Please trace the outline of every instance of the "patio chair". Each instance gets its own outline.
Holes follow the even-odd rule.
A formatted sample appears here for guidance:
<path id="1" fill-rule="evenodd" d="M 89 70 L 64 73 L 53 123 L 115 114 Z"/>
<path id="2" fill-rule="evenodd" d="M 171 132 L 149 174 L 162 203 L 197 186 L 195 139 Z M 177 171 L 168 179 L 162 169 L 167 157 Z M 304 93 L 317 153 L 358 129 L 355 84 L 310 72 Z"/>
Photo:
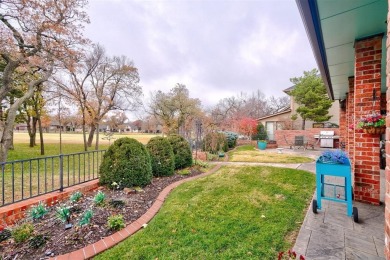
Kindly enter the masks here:
<path id="1" fill-rule="evenodd" d="M 298 149 L 302 147 L 305 151 L 306 147 L 304 141 L 304 136 L 295 136 L 294 145 L 294 149 L 296 148 Z"/>

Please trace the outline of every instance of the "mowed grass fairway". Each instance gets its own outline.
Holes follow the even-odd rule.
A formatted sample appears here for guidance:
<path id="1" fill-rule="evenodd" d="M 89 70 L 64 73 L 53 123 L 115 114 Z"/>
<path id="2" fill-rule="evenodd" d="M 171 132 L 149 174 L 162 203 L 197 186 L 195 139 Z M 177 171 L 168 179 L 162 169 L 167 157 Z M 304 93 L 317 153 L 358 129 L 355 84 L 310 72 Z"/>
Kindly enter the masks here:
<path id="1" fill-rule="evenodd" d="M 299 156 L 288 154 L 282 154 L 262 151 L 257 149 L 251 145 L 244 145 L 236 147 L 236 149 L 228 152 L 229 157 L 229 161 L 234 162 L 248 162 L 271 163 L 306 163 L 311 162 L 314 160 L 307 157 Z"/>
<path id="2" fill-rule="evenodd" d="M 140 231 L 113 248 L 99 255 L 94 259 L 267 259 L 277 259 L 278 252 L 288 250 L 293 244 L 311 198 L 315 187 L 315 176 L 307 171 L 271 167 L 225 166 L 216 173 L 207 177 L 186 183 L 181 185 L 170 194 L 159 212 L 146 228 Z"/>
<path id="3" fill-rule="evenodd" d="M 8 161 L 41 157 L 40 153 L 39 136 L 36 137 L 37 146 L 33 147 L 34 148 L 29 147 L 29 135 L 25 132 L 14 132 L 14 142 L 15 150 L 10 150 L 8 157 Z M 80 133 L 62 133 L 62 153 L 64 154 L 75 153 L 84 151 L 83 140 L 83 135 Z M 139 134 L 135 133 L 129 134 L 125 133 L 121 134 L 114 134 L 111 142 L 102 138 L 104 137 L 104 133 L 100 133 L 99 138 L 99 150 L 103 150 L 107 149 L 110 143 L 112 144 L 117 139 L 123 137 L 127 137 L 136 139 L 145 145 L 152 137 L 157 136 L 154 134 Z M 59 137 L 59 133 L 44 133 L 44 140 L 45 156 L 58 155 L 60 152 Z M 90 146 L 87 150 L 94 150 L 95 146 L 96 134 L 91 148 Z"/>
<path id="4" fill-rule="evenodd" d="M 33 147 L 29 147 L 29 137 L 27 133 L 14 133 L 14 143 L 15 149 L 9 152 L 7 161 L 24 160 L 36 158 L 48 157 L 47 159 L 35 160 L 24 162 L 25 163 L 6 164 L 0 173 L 0 205 L 5 204 L 58 189 L 60 188 L 60 160 L 58 156 L 60 154 L 59 133 L 44 133 L 44 141 L 45 155 L 40 155 L 39 137 L 37 137 L 37 146 Z M 97 177 L 99 168 L 103 153 L 92 152 L 84 154 L 83 138 L 81 134 L 74 134 L 62 133 L 62 154 L 76 154 L 71 156 L 64 156 L 63 164 L 64 182 L 64 187 L 93 179 Z M 117 134 L 111 142 L 112 144 L 117 138 L 126 137 L 134 138 L 145 144 L 156 135 L 148 134 Z M 100 139 L 105 136 L 101 134 L 99 140 L 99 150 L 106 150 L 109 145 L 109 141 Z M 87 150 L 94 151 L 94 145 Z M 3 181 L 4 183 L 4 197 L 3 194 Z"/>

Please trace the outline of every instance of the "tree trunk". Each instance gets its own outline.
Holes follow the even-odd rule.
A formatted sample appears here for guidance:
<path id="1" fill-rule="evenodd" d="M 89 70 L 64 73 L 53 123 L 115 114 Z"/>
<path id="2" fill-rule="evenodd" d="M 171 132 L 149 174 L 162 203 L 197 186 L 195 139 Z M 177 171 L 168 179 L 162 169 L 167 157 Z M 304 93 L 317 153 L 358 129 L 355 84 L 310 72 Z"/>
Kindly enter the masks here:
<path id="1" fill-rule="evenodd" d="M 96 150 L 100 149 L 99 148 L 99 131 L 100 133 L 99 128 L 99 124 L 97 124 L 96 138 L 95 149 Z"/>
<path id="2" fill-rule="evenodd" d="M 9 149 L 10 150 L 14 150 L 14 131 L 12 131 L 11 136 L 11 143 Z"/>
<path id="3" fill-rule="evenodd" d="M 86 131 L 86 126 L 85 128 L 86 124 L 85 115 L 83 111 L 82 113 L 82 127 L 83 137 L 84 147 L 84 151 L 87 151 L 88 150 L 87 146 Z"/>
<path id="4" fill-rule="evenodd" d="M 27 92 L 12 105 L 9 107 L 7 118 L 5 122 L 1 122 L 0 129 L 0 162 L 6 162 L 8 154 L 10 147 L 12 147 L 13 129 L 16 116 L 18 109 L 24 101 L 32 96 L 34 92 L 34 88 L 35 84 L 30 84 Z"/>
<path id="5" fill-rule="evenodd" d="M 37 123 L 37 119 L 36 117 L 32 117 L 32 124 L 29 131 L 30 141 L 30 147 L 32 147 L 36 146 L 36 139 Z"/>
<path id="6" fill-rule="evenodd" d="M 302 123 L 301 130 L 305 130 L 305 121 L 307 120 L 303 119 L 302 118 Z"/>
<path id="7" fill-rule="evenodd" d="M 39 131 L 40 141 L 40 145 L 41 155 L 44 155 L 45 154 L 44 147 L 43 132 L 41 121 L 40 117 L 38 117 L 38 125 Z"/>
<path id="8" fill-rule="evenodd" d="M 96 125 L 94 124 L 90 124 L 90 130 L 88 138 L 88 147 L 92 147 L 92 144 L 96 128 Z"/>

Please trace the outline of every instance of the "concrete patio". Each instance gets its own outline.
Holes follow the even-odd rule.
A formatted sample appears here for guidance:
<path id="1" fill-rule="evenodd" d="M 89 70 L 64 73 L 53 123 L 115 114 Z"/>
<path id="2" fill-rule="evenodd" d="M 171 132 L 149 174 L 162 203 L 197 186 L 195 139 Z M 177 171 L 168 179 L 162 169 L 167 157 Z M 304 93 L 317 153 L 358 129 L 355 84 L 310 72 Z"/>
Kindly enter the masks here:
<path id="1" fill-rule="evenodd" d="M 363 203 L 353 202 L 354 206 L 358 208 L 359 223 L 355 223 L 352 218 L 346 215 L 346 207 L 344 204 L 323 200 L 323 207 L 317 214 L 313 214 L 311 204 L 308 210 L 293 249 L 299 254 L 304 255 L 306 259 L 385 259 L 384 250 L 384 229 L 385 225 L 384 214 L 384 203 L 380 206 L 375 206 Z M 288 149 L 284 149 L 283 153 L 291 153 L 305 155 L 314 158 L 318 157 L 322 150 L 304 150 L 300 149 L 296 150 Z M 315 173 L 315 163 L 300 164 L 297 168 Z M 385 182 L 385 174 L 383 169 L 381 172 L 381 201 L 384 202 Z"/>

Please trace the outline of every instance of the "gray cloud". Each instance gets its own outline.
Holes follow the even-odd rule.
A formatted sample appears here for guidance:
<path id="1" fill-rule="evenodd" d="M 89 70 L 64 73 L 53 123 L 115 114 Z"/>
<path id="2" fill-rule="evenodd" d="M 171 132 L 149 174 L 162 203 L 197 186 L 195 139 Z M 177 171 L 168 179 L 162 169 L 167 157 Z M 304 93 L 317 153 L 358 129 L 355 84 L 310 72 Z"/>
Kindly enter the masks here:
<path id="1" fill-rule="evenodd" d="M 132 59 L 139 70 L 145 96 L 151 91 L 160 89 L 166 91 L 170 89 L 177 83 L 184 83 L 190 90 L 191 96 L 201 98 L 203 105 L 213 105 L 221 98 L 237 94 L 241 91 L 249 93 L 259 89 L 267 95 L 283 96 L 282 90 L 290 86 L 289 78 L 302 75 L 303 70 L 309 70 L 316 66 L 297 8 L 294 1 L 200 1 L 171 1 L 91 0 L 89 10 L 91 21 L 86 34 L 92 41 L 101 43 L 111 55 L 125 55 Z"/>

